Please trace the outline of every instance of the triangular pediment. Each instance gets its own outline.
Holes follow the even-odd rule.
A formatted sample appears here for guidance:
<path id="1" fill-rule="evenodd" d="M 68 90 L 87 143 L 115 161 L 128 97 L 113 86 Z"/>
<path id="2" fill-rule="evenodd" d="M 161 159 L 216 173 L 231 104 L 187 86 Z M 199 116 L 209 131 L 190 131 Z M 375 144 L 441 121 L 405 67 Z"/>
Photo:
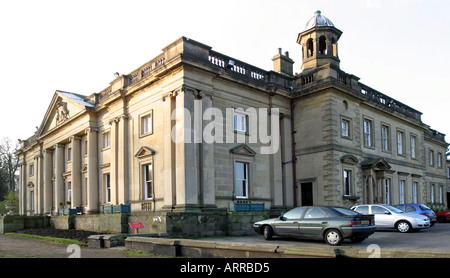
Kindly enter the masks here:
<path id="1" fill-rule="evenodd" d="M 48 108 L 41 125 L 39 129 L 39 135 L 42 135 L 64 124 L 69 121 L 73 118 L 85 112 L 88 107 L 93 107 L 93 105 L 85 101 L 85 97 L 80 95 L 62 91 L 56 91 Z"/>
<path id="2" fill-rule="evenodd" d="M 135 155 L 135 157 L 139 158 L 146 157 L 152 155 L 154 155 L 156 152 L 152 149 L 146 146 L 142 146 Z"/>
<path id="3" fill-rule="evenodd" d="M 230 149 L 230 153 L 235 154 L 251 156 L 255 156 L 256 154 L 256 152 L 250 148 L 250 147 L 245 144 L 242 144 Z"/>
<path id="4" fill-rule="evenodd" d="M 361 167 L 364 169 L 387 170 L 391 169 L 391 165 L 383 158 L 371 158 L 366 160 L 361 163 Z"/>

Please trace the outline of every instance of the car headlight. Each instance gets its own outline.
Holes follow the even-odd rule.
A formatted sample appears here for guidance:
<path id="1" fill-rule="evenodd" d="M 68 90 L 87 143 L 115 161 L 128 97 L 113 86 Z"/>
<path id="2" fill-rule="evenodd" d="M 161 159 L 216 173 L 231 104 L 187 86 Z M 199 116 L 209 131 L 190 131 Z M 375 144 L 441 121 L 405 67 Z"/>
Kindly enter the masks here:
<path id="1" fill-rule="evenodd" d="M 414 221 L 418 222 L 422 222 L 424 220 L 421 218 L 413 218 Z"/>

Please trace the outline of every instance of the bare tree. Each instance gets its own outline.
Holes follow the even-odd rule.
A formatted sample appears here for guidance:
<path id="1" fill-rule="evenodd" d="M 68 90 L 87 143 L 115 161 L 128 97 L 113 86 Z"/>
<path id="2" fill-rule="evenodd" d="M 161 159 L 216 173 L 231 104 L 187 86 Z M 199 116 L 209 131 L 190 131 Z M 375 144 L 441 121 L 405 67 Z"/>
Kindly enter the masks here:
<path id="1" fill-rule="evenodd" d="M 19 162 L 18 158 L 15 154 L 19 147 L 19 144 L 17 143 L 14 144 L 9 137 L 3 137 L 0 142 L 0 165 L 1 171 L 5 176 L 2 181 L 7 182 L 8 190 L 15 191 L 16 177 L 16 173 L 18 166 Z"/>

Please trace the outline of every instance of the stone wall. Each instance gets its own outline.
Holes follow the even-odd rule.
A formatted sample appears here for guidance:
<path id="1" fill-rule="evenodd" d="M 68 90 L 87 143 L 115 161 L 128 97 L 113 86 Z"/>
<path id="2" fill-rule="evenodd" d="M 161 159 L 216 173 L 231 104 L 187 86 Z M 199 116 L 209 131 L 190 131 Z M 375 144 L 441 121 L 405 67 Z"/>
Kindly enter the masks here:
<path id="1" fill-rule="evenodd" d="M 47 217 L 39 216 L 2 216 L 0 219 L 0 234 L 7 232 L 14 232 L 21 229 L 28 228 L 38 228 L 49 227 L 59 229 L 73 229 L 91 231 L 109 234 L 166 234 L 170 236 L 193 237 L 212 236 L 243 235 L 254 234 L 252 227 L 253 223 L 270 217 L 270 211 L 252 212 L 237 212 L 215 211 L 213 212 L 159 212 L 103 214 L 60 216 Z M 132 230 L 128 224 L 132 222 L 141 222 L 145 227 L 137 230 Z"/>
<path id="2" fill-rule="evenodd" d="M 42 216 L 32 216 L 6 215 L 4 216 L 0 216 L 0 234 L 11 232 L 15 232 L 15 231 L 23 229 L 38 228 L 48 227 L 50 224 L 50 217 Z"/>

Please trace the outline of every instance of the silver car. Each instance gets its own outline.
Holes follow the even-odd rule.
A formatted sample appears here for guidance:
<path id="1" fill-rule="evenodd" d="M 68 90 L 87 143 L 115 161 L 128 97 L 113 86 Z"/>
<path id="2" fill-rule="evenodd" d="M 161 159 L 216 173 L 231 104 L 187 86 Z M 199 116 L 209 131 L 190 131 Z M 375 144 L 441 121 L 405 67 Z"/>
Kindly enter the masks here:
<path id="1" fill-rule="evenodd" d="M 403 233 L 409 232 L 415 230 L 425 229 L 430 227 L 430 221 L 428 217 L 412 213 L 407 213 L 399 209 L 389 205 L 383 204 L 365 204 L 361 205 L 357 205 L 350 208 L 357 212 L 364 214 L 373 214 L 375 217 L 375 224 L 378 229 L 394 228 Z"/>

